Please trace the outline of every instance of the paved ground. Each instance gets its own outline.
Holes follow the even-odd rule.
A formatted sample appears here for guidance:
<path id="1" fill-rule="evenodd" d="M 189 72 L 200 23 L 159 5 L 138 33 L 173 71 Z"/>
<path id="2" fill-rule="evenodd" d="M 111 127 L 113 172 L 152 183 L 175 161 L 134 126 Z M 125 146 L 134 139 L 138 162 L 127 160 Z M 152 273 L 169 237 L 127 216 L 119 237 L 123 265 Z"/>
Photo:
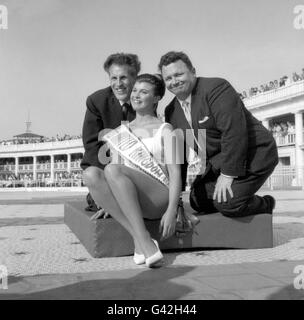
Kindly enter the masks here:
<path id="1" fill-rule="evenodd" d="M 69 200 L 85 196 L 84 193 L 51 192 L 21 193 L 0 193 L 0 265 L 5 265 L 9 271 L 8 290 L 2 290 L 0 281 L 0 299 L 107 299 L 112 300 L 123 299 L 132 300 L 150 299 L 154 300 L 173 299 L 198 299 L 304 299 L 304 191 L 277 191 L 272 193 L 277 199 L 277 207 L 274 214 L 274 248 L 254 250 L 218 250 L 165 253 L 165 266 L 155 270 L 150 270 L 143 266 L 135 266 L 131 257 L 93 259 L 87 252 L 77 239 L 63 223 L 63 203 Z M 296 289 L 294 284 L 298 285 L 302 289 Z M 301 273 L 297 274 L 295 268 Z"/>

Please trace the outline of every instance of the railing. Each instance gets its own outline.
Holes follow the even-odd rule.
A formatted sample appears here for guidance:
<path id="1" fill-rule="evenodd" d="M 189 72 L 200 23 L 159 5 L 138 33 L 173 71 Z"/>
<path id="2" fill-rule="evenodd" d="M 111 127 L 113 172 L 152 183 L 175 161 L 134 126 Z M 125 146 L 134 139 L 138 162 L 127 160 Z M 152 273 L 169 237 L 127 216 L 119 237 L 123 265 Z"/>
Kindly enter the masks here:
<path id="1" fill-rule="evenodd" d="M 55 171 L 57 169 L 66 169 L 68 168 L 68 164 L 65 162 L 61 162 L 59 163 L 54 163 L 54 167 Z"/>
<path id="2" fill-rule="evenodd" d="M 37 164 L 36 167 L 37 171 L 46 171 L 44 170 L 49 171 L 51 170 L 51 164 L 49 163 L 44 163 L 42 164 Z"/>
<path id="3" fill-rule="evenodd" d="M 18 171 L 33 171 L 33 164 L 27 164 L 25 165 L 18 165 Z"/>
<path id="4" fill-rule="evenodd" d="M 73 168 L 80 169 L 81 167 L 80 166 L 81 162 L 79 161 L 74 161 L 76 162 L 71 162 L 71 168 Z"/>
<path id="5" fill-rule="evenodd" d="M 82 139 L 76 139 L 74 140 L 57 141 L 38 143 L 26 144 L 4 145 L 0 145 L 0 152 L 11 152 L 30 151 L 50 150 L 57 149 L 63 149 L 75 147 L 79 147 L 83 148 L 83 144 Z"/>
<path id="6" fill-rule="evenodd" d="M 37 163 L 36 168 L 37 172 L 46 171 L 50 171 L 51 169 L 51 163 L 45 163 L 41 164 Z M 63 170 L 67 171 L 68 167 L 68 163 L 66 162 L 62 162 L 58 163 L 54 163 L 54 170 Z M 28 164 L 24 165 L 18 165 L 18 170 L 21 171 L 30 171 L 32 172 L 34 168 L 33 164 Z M 15 170 L 15 165 L 0 165 L 0 170 L 9 172 Z M 80 170 L 81 170 L 80 163 L 79 161 L 74 161 L 76 162 L 71 162 L 71 169 Z"/>
<path id="7" fill-rule="evenodd" d="M 263 187 L 271 188 L 269 189 L 281 188 L 304 187 L 304 167 L 285 166 L 281 166 L 276 168 L 272 175 L 268 178 Z M 52 179 L 46 178 L 48 179 L 26 180 L 28 179 L 20 180 L 0 180 L 0 188 L 7 188 L 30 187 L 39 187 L 37 188 L 46 187 L 79 187 L 84 186 L 82 178 L 74 179 L 76 178 L 64 179 Z M 195 177 L 189 175 L 188 180 L 188 188 L 189 188 Z"/>
<path id="8" fill-rule="evenodd" d="M 83 180 L 81 179 L 62 179 L 58 180 L 14 180 L 8 181 L 4 180 L 0 180 L 0 188 L 29 188 L 56 187 L 80 187 L 84 186 Z"/>
<path id="9" fill-rule="evenodd" d="M 15 165 L 0 165 L 0 171 L 14 171 L 15 169 Z"/>
<path id="10" fill-rule="evenodd" d="M 276 142 L 277 146 L 283 146 L 290 145 L 294 145 L 296 140 L 296 135 L 294 134 L 288 134 L 283 136 L 283 135 L 278 134 L 273 136 Z"/>
<path id="11" fill-rule="evenodd" d="M 257 94 L 257 95 L 247 98 L 246 97 L 243 101 L 246 107 L 249 109 L 252 107 L 257 107 L 261 105 L 265 105 L 276 102 L 281 101 L 302 95 L 304 95 L 304 80 L 294 82 L 287 86 L 280 87 L 272 90 Z"/>
<path id="12" fill-rule="evenodd" d="M 273 134 L 273 136 L 276 142 L 277 146 L 282 146 L 295 145 L 296 143 L 296 135 L 295 133 L 291 133 L 284 135 L 283 135 L 279 133 L 277 134 Z M 302 140 L 304 143 L 304 129 L 302 135 Z"/>
<path id="13" fill-rule="evenodd" d="M 269 189 L 280 188 L 300 187 L 304 187 L 304 167 L 302 166 L 298 167 L 292 166 L 279 166 L 281 167 L 277 167 L 270 177 L 267 180 L 264 185 L 265 186 L 271 188 Z"/>
<path id="14" fill-rule="evenodd" d="M 264 187 L 272 189 L 278 188 L 279 189 L 300 188 L 304 188 L 304 166 L 294 167 L 296 166 L 278 166 L 272 174 L 266 181 L 263 186 Z M 191 172 L 187 177 L 187 190 L 189 190 L 192 183 L 196 177 L 196 175 L 191 175 Z"/>

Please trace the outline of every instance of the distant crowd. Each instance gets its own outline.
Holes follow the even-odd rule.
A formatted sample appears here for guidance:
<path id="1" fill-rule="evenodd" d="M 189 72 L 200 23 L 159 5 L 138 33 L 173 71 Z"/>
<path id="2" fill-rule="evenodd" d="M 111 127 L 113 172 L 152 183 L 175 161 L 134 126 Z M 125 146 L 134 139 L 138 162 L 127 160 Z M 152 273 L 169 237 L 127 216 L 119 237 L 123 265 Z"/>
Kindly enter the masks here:
<path id="1" fill-rule="evenodd" d="M 71 140 L 79 139 L 83 138 L 82 137 L 81 133 L 80 135 L 71 135 L 65 134 L 62 136 L 56 135 L 56 137 L 48 138 L 43 138 L 41 142 L 60 141 Z"/>
<path id="2" fill-rule="evenodd" d="M 244 91 L 241 94 L 240 92 L 240 96 L 243 100 L 250 97 L 255 96 L 264 92 L 270 91 L 281 87 L 290 85 L 293 82 L 304 80 L 304 69 L 303 67 L 301 75 L 296 72 L 293 73 L 291 77 L 286 76 L 286 75 L 280 78 L 280 80 L 275 80 L 271 81 L 268 83 L 261 85 L 258 87 L 253 87 L 248 90 L 248 92 Z"/>
<path id="3" fill-rule="evenodd" d="M 12 168 L 13 165 L 14 167 L 15 163 L 13 160 L 6 160 L 5 162 L 1 163 L 0 164 L 0 171 L 2 170 L 6 171 L 10 171 L 14 170 Z M 39 169 L 48 169 L 50 168 L 46 166 L 52 163 L 48 159 L 46 160 L 41 160 L 37 161 L 37 165 L 41 165 Z M 59 160 L 55 159 L 54 162 L 55 166 L 56 164 L 58 169 L 64 169 L 65 167 L 63 166 L 67 163 L 66 160 Z M 77 159 L 73 159 L 71 162 L 71 164 L 75 165 L 72 167 L 76 169 L 80 168 L 81 160 L 83 159 L 79 158 Z M 19 165 L 33 165 L 30 163 L 19 163 Z"/>
<path id="4" fill-rule="evenodd" d="M 0 164 L 0 165 L 4 166 L 4 169 L 6 169 L 5 167 L 11 166 L 16 164 L 15 163 L 13 160 L 6 160 L 5 163 Z M 46 160 L 41 160 L 37 161 L 37 165 L 50 164 L 50 160 L 48 159 Z M 72 162 L 75 163 L 76 167 L 80 167 L 80 166 L 82 159 L 80 158 L 76 158 L 78 159 L 73 159 Z M 59 160 L 55 159 L 54 162 L 56 164 L 62 164 L 66 163 L 66 161 L 61 159 L 62 160 Z M 19 163 L 19 165 L 28 165 L 31 163 Z"/>
<path id="5" fill-rule="evenodd" d="M 20 181 L 25 181 L 25 180 L 29 181 L 33 181 L 33 175 L 32 173 L 26 174 L 22 173 L 24 174 L 19 174 L 16 176 L 15 174 L 11 174 L 8 176 L 4 174 L 0 174 L 0 180 L 6 180 L 11 181 L 15 180 Z M 66 172 L 59 172 L 61 173 L 56 173 L 54 177 L 54 180 L 59 181 L 57 180 L 76 179 L 82 179 L 82 174 L 79 172 L 74 172 L 70 173 Z M 37 176 L 37 180 L 46 181 L 46 180 L 50 180 L 50 173 L 38 173 Z"/>
<path id="6" fill-rule="evenodd" d="M 56 137 L 52 137 L 50 138 L 46 137 L 42 137 L 39 139 L 40 138 L 26 139 L 4 140 L 0 142 L 0 145 L 7 145 L 26 144 L 41 143 L 50 142 L 61 141 L 72 140 L 81 139 L 82 137 L 82 135 L 71 135 L 65 134 L 62 136 L 56 135 Z"/>
<path id="7" fill-rule="evenodd" d="M 291 122 L 287 121 L 285 124 L 285 122 L 275 123 L 269 127 L 269 130 L 272 131 L 274 137 L 282 136 L 286 136 L 288 134 L 294 134 L 295 132 L 295 124 Z"/>
<path id="8" fill-rule="evenodd" d="M 76 186 L 78 187 L 83 186 L 82 175 L 80 172 L 74 172 L 70 173 L 64 172 L 55 174 L 54 179 L 52 180 L 49 173 L 43 173 L 37 175 L 37 180 L 33 179 L 33 173 L 25 174 L 19 174 L 17 177 L 15 174 L 11 174 L 8 176 L 0 173 L 0 188 L 26 187 L 69 187 Z"/>

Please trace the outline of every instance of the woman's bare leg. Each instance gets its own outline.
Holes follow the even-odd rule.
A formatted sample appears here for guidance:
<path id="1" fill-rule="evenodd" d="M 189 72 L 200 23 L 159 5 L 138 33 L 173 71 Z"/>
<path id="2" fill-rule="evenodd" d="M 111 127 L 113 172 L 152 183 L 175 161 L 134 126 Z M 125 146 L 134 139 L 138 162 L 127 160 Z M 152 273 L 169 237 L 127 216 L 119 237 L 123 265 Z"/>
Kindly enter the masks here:
<path id="1" fill-rule="evenodd" d="M 128 220 L 133 230 L 135 239 L 139 242 L 146 257 L 153 255 L 156 251 L 155 244 L 151 241 L 151 237 L 144 224 L 143 217 L 153 219 L 160 218 L 167 208 L 169 197 L 169 192 L 167 188 L 153 178 L 137 170 L 132 169 L 123 165 L 113 164 L 109 164 L 105 169 L 105 176 L 109 186 L 114 196 L 122 211 Z"/>
<path id="2" fill-rule="evenodd" d="M 84 181 L 86 185 L 89 189 L 91 195 L 95 202 L 104 209 L 131 234 L 134 240 L 135 252 L 139 253 L 143 253 L 140 245 L 137 241 L 133 236 L 134 232 L 132 227 L 129 221 L 121 210 L 106 180 L 104 175 L 104 171 L 97 167 L 91 166 L 84 171 Z"/>

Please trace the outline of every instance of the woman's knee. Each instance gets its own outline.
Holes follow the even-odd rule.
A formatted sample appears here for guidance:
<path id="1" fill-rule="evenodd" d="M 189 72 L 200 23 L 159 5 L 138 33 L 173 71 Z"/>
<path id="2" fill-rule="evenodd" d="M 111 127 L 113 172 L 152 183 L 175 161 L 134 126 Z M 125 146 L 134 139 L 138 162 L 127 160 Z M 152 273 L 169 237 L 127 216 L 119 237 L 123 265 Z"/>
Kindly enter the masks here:
<path id="1" fill-rule="evenodd" d="M 83 173 L 83 175 L 84 181 L 87 187 L 93 187 L 97 185 L 103 181 L 103 174 L 101 169 L 97 167 L 91 166 L 92 167 L 88 167 Z"/>
<path id="2" fill-rule="evenodd" d="M 104 171 L 105 179 L 106 177 L 107 181 L 111 180 L 112 181 L 116 181 L 116 178 L 122 174 L 121 170 L 122 171 L 120 166 L 116 164 L 109 164 L 105 167 Z"/>

